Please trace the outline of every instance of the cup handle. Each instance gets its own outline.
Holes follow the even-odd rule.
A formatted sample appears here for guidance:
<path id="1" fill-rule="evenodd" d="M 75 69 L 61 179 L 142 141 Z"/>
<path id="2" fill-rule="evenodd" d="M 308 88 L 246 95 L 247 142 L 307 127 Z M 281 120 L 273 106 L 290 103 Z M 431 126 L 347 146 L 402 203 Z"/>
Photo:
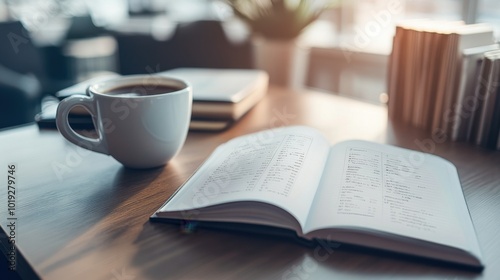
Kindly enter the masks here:
<path id="1" fill-rule="evenodd" d="M 97 118 L 94 100 L 93 97 L 90 97 L 82 95 L 73 95 L 62 100 L 58 105 L 56 117 L 56 124 L 58 129 L 63 136 L 72 143 L 89 150 L 105 154 L 109 154 L 102 136 L 98 127 L 95 127 L 99 134 L 98 139 L 86 137 L 74 131 L 69 124 L 68 117 L 70 110 L 76 106 L 82 106 L 88 110 L 92 116 L 93 120 Z M 93 123 L 97 125 L 96 122 Z"/>

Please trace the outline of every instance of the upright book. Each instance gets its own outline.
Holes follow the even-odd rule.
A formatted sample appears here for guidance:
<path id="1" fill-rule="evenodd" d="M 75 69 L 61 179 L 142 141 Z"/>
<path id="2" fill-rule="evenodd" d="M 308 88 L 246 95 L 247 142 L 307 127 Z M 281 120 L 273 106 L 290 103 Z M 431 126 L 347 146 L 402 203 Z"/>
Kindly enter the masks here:
<path id="1" fill-rule="evenodd" d="M 500 50 L 485 52 L 476 93 L 477 103 L 477 109 L 473 120 L 474 124 L 473 130 L 473 135 L 476 144 L 488 148 L 497 148 L 497 143 L 500 126 L 500 97 L 498 93 L 500 89 Z"/>
<path id="2" fill-rule="evenodd" d="M 456 121 L 456 108 L 463 101 L 457 92 L 462 92 L 461 83 L 462 76 L 461 66 L 463 66 L 464 50 L 491 45 L 494 44 L 493 27 L 487 24 L 466 24 L 460 21 L 440 21 L 422 19 L 403 22 L 397 25 L 393 43 L 393 48 L 389 63 L 388 74 L 389 118 L 401 120 L 405 123 L 427 130 L 433 133 L 450 135 L 454 139 L 459 139 Z"/>
<path id="3" fill-rule="evenodd" d="M 469 130 L 471 130 L 473 115 L 478 108 L 474 108 L 479 101 L 480 97 L 475 95 L 476 85 L 482 81 L 478 79 L 480 70 L 485 53 L 494 50 L 498 50 L 500 47 L 497 43 L 490 45 L 466 49 L 462 51 L 462 63 L 460 67 L 460 71 L 456 104 L 452 111 L 452 128 L 451 139 L 454 141 L 469 141 Z"/>
<path id="4" fill-rule="evenodd" d="M 295 126 L 260 132 L 236 138 L 218 147 L 185 184 L 152 215 L 151 220 L 163 222 L 198 221 L 208 224 L 220 224 L 243 229 L 251 227 L 266 228 L 269 233 L 292 232 L 306 240 L 330 240 L 446 261 L 474 267 L 482 267 L 481 255 L 474 229 L 461 188 L 456 168 L 449 162 L 437 156 L 385 145 L 356 140 L 339 143 L 333 146 L 315 129 L 301 126 Z"/>

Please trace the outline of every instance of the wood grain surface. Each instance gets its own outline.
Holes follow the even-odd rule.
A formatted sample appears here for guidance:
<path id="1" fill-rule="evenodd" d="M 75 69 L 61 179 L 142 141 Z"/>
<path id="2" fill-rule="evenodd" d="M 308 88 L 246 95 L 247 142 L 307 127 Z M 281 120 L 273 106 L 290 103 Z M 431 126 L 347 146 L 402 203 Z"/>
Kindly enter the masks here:
<path id="1" fill-rule="evenodd" d="M 111 157 L 83 150 L 68 142 L 54 130 L 39 130 L 35 124 L 0 132 L 0 190 L 2 231 L 6 230 L 6 181 L 7 163 L 17 163 L 16 245 L 19 251 L 18 270 L 23 278 L 64 279 L 350 279 L 377 279 L 396 278 L 441 279 L 472 278 L 499 279 L 500 271 L 500 154 L 466 144 L 444 142 L 421 131 L 387 121 L 387 109 L 328 94 L 310 91 L 298 92 L 272 87 L 267 96 L 239 122 L 224 132 L 212 133 L 190 132 L 182 151 L 165 167 L 147 170 L 131 170 L 123 167 Z M 301 124 L 319 128 L 332 144 L 347 139 L 363 139 L 410 148 L 439 155 L 451 161 L 457 166 L 465 195 L 475 226 L 486 264 L 484 272 L 475 272 L 425 261 L 372 251 L 341 247 L 332 251 L 323 250 L 319 256 L 314 249 L 283 238 L 204 229 L 186 233 L 176 225 L 151 223 L 148 219 L 196 169 L 218 145 L 236 136 L 274 127 Z M 2 245 L 5 246 L 5 231 L 2 235 Z"/>

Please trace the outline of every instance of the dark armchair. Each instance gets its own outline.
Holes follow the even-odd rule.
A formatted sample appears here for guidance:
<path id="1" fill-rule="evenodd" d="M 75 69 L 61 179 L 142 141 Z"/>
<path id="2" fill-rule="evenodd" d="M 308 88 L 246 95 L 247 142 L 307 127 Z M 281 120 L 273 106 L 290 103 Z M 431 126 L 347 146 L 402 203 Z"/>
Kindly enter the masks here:
<path id="1" fill-rule="evenodd" d="M 19 21 L 12 22 L 0 22 L 0 39 L 0 128 L 17 125 L 33 121 L 33 117 L 39 110 L 42 87 L 40 82 L 44 75 L 42 60 L 37 48 L 33 44 L 26 30 Z"/>
<path id="2" fill-rule="evenodd" d="M 252 49 L 249 41 L 245 41 L 240 43 L 233 43 L 227 37 L 220 21 L 210 20 L 202 20 L 198 21 L 178 24 L 172 37 L 163 41 L 157 40 L 149 34 L 133 34 L 115 33 L 114 35 L 117 40 L 121 74 L 134 74 L 169 70 L 174 68 L 183 67 L 228 68 L 252 68 Z"/>

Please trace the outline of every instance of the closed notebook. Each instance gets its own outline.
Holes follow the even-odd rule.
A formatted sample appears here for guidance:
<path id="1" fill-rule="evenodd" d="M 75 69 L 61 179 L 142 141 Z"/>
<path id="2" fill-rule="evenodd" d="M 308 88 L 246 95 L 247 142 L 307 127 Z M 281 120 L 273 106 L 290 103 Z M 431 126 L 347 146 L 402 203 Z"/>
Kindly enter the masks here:
<path id="1" fill-rule="evenodd" d="M 198 118 L 222 119 L 227 120 L 238 120 L 262 99 L 267 92 L 268 82 L 268 77 L 267 73 L 261 70 L 245 69 L 219 69 L 197 68 L 179 68 L 159 73 L 159 74 L 187 80 L 193 86 L 193 106 L 192 113 L 193 117 Z"/>

